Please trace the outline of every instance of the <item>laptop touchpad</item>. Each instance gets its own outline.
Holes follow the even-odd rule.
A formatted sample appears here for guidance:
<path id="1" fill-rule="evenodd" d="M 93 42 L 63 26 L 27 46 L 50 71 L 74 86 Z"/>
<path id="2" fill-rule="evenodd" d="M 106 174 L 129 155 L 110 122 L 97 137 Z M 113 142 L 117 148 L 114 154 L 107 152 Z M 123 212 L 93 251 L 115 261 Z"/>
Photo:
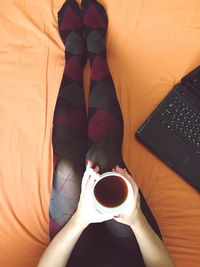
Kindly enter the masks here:
<path id="1" fill-rule="evenodd" d="M 161 146 L 163 151 L 163 155 L 164 155 L 169 164 L 174 165 L 178 167 L 182 166 L 189 160 L 189 156 L 184 148 L 184 143 L 181 142 L 181 140 L 174 136 L 172 136 L 166 135 L 164 139 L 163 138 L 163 143 Z"/>

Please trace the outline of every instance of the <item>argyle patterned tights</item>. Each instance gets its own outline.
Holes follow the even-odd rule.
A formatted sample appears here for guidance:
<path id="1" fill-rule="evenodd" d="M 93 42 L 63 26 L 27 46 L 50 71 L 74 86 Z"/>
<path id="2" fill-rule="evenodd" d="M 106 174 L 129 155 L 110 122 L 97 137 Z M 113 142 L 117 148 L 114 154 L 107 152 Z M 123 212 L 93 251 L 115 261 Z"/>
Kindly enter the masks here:
<path id="1" fill-rule="evenodd" d="M 114 85 L 107 62 L 105 39 L 107 32 L 108 20 L 106 12 L 103 6 L 95 0 L 82 0 L 81 9 L 75 0 L 67 0 L 58 14 L 58 23 L 60 35 L 65 47 L 65 64 L 63 77 L 58 95 L 54 116 L 52 140 L 53 144 L 54 164 L 53 183 L 50 204 L 50 238 L 52 239 L 73 214 L 77 206 L 79 200 L 81 181 L 85 168 L 86 159 L 90 159 L 94 164 L 100 167 L 101 172 L 109 171 L 117 164 L 122 167 L 126 167 L 121 154 L 123 134 L 123 120 L 121 110 L 117 98 Z M 127 226 L 111 220 L 104 223 L 89 225 L 82 234 L 73 251 L 67 266 L 74 267 L 85 266 L 89 267 L 122 266 L 145 266 L 135 237 L 131 229 Z M 86 111 L 83 83 L 83 68 L 88 56 L 91 74 L 88 109 L 88 115 Z M 142 209 L 148 221 L 156 233 L 160 236 L 160 232 L 156 222 L 140 190 Z"/>

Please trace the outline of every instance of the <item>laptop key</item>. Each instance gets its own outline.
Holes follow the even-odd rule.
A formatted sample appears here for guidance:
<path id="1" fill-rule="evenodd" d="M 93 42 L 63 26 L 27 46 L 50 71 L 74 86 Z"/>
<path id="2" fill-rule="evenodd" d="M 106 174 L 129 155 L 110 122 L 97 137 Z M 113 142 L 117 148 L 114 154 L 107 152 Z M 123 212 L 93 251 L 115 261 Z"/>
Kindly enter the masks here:
<path id="1" fill-rule="evenodd" d="M 161 120 L 161 124 L 163 127 L 168 129 L 171 133 L 176 135 L 180 137 L 183 141 L 192 145 L 198 155 L 200 156 L 200 116 L 193 110 L 184 102 L 183 101 L 181 97 L 176 96 L 172 98 L 170 102 L 167 106 L 160 114 Z"/>

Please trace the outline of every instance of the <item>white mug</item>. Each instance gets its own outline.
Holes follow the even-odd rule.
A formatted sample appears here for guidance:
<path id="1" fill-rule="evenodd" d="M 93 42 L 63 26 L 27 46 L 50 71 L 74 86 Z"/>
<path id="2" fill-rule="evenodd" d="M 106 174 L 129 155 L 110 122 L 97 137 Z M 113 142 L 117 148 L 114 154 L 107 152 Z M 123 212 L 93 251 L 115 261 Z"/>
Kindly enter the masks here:
<path id="1" fill-rule="evenodd" d="M 116 216 L 121 214 L 127 207 L 129 205 L 130 205 L 131 198 L 131 194 L 129 193 L 133 190 L 131 184 L 125 177 L 120 174 L 116 172 L 108 172 L 101 174 L 102 175 L 97 174 L 97 178 L 93 186 L 92 191 L 92 200 L 95 208 L 101 213 L 107 214 L 112 216 Z M 126 196 L 123 202 L 116 206 L 109 207 L 104 205 L 99 201 L 95 195 L 95 188 L 98 183 L 103 179 L 108 179 L 106 178 L 111 176 L 116 176 L 122 178 L 125 183 L 127 191 Z"/>

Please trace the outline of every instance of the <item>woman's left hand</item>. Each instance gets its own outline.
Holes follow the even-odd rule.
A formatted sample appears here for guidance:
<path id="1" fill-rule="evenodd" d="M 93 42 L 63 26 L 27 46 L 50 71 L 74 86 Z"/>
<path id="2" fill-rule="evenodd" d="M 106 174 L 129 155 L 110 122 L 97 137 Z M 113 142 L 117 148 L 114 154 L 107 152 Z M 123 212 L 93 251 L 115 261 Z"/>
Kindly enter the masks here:
<path id="1" fill-rule="evenodd" d="M 79 223 L 85 226 L 85 227 L 91 223 L 97 223 L 105 221 L 114 218 L 109 215 L 106 215 L 99 212 L 94 206 L 92 199 L 92 192 L 93 186 L 95 182 L 98 177 L 97 172 L 100 170 L 97 166 L 94 170 L 92 167 L 92 162 L 88 161 L 84 175 L 82 181 L 80 198 L 77 209 L 73 216 L 75 216 Z"/>

